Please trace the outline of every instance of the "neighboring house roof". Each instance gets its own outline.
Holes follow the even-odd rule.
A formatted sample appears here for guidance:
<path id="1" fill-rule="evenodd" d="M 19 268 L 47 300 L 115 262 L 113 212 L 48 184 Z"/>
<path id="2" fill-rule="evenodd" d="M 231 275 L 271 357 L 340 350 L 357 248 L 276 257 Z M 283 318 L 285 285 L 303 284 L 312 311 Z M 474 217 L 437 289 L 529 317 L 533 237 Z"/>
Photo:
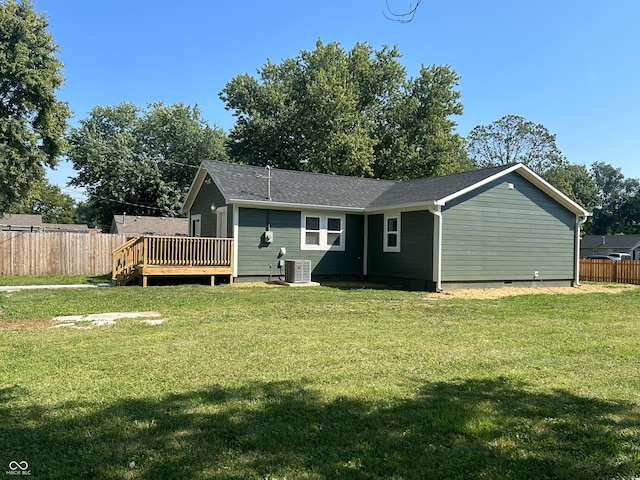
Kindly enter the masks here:
<path id="1" fill-rule="evenodd" d="M 62 232 L 85 233 L 89 233 L 90 230 L 87 224 L 50 224 L 46 223 L 42 225 L 42 230 L 49 232 Z"/>
<path id="2" fill-rule="evenodd" d="M 7 230 L 29 232 L 63 232 L 96 233 L 95 229 L 90 230 L 86 224 L 58 224 L 44 223 L 40 214 L 6 214 L 0 218 L 0 230 Z"/>
<path id="3" fill-rule="evenodd" d="M 11 226 L 13 228 L 25 228 L 38 227 L 38 229 L 43 226 L 42 216 L 37 214 L 4 214 L 0 219 L 0 226 L 5 227 Z"/>
<path id="4" fill-rule="evenodd" d="M 113 217 L 110 233 L 124 234 L 129 235 L 182 236 L 187 236 L 189 228 L 188 219 L 184 218 L 159 217 L 143 216 L 132 216 L 124 214 L 120 214 Z"/>
<path id="5" fill-rule="evenodd" d="M 577 215 L 588 216 L 588 212 L 522 164 L 505 165 L 445 176 L 428 178 L 403 182 L 313 173 L 243 165 L 217 161 L 203 161 L 183 205 L 183 212 L 188 212 L 208 174 L 213 179 L 227 203 L 259 204 L 277 207 L 281 206 L 311 207 L 357 211 L 375 211 L 412 206 L 444 205 L 448 201 L 511 172 L 518 173 Z"/>
<path id="6" fill-rule="evenodd" d="M 640 235 L 634 234 L 626 234 L 622 235 L 586 235 L 581 238 L 581 248 L 596 248 L 619 249 L 635 249 L 640 243 Z"/>

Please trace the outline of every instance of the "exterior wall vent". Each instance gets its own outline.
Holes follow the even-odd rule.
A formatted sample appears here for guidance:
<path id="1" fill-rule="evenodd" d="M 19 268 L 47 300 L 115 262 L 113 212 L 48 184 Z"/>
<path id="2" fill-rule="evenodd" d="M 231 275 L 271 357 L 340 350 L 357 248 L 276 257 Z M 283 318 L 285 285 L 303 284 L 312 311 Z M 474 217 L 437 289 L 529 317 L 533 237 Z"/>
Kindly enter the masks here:
<path id="1" fill-rule="evenodd" d="M 288 283 L 307 283 L 311 282 L 311 260 L 285 260 L 285 281 Z"/>

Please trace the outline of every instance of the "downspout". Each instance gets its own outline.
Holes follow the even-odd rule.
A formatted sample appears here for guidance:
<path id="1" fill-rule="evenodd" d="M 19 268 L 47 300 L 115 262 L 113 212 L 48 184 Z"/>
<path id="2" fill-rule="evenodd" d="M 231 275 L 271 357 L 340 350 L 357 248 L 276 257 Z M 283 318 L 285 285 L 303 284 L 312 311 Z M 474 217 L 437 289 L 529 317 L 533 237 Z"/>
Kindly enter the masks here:
<path id="1" fill-rule="evenodd" d="M 368 248 L 369 226 L 369 215 L 365 213 L 364 218 L 364 239 L 363 250 L 362 267 L 363 277 L 366 277 L 368 274 Z"/>
<path id="2" fill-rule="evenodd" d="M 575 258 L 574 261 L 575 270 L 574 273 L 574 287 L 581 287 L 580 280 L 580 227 L 588 220 L 588 216 L 576 216 L 575 240 L 574 253 Z"/>
<path id="3" fill-rule="evenodd" d="M 433 250 L 434 254 L 433 271 L 433 276 L 436 286 L 436 292 L 442 292 L 442 217 L 441 206 L 429 206 L 429 212 L 434 215 L 434 243 Z"/>
<path id="4" fill-rule="evenodd" d="M 233 278 L 238 278 L 238 262 L 239 240 L 239 207 L 235 204 L 233 204 L 232 207 L 233 229 L 232 233 L 233 243 L 233 268 L 232 266 L 233 274 Z"/>

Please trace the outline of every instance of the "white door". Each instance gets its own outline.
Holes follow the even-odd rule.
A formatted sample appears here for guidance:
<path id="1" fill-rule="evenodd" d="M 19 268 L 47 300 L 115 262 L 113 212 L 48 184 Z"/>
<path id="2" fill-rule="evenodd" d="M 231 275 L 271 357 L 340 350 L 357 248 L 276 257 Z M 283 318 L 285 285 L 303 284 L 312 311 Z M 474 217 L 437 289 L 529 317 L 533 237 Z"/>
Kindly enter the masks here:
<path id="1" fill-rule="evenodd" d="M 190 236 L 195 237 L 200 237 L 201 235 L 201 215 L 199 214 L 197 215 L 193 215 L 191 216 L 190 227 Z"/>
<path id="2" fill-rule="evenodd" d="M 217 219 L 216 228 L 216 238 L 228 238 L 227 225 L 227 206 L 224 207 L 220 207 L 216 209 L 216 221 Z"/>

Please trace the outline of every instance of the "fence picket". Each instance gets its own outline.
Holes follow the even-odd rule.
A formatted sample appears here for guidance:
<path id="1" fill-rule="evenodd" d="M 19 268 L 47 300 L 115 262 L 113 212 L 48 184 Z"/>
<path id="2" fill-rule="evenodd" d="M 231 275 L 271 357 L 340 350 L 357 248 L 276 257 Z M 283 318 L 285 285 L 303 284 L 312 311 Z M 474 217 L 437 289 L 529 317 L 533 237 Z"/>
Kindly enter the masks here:
<path id="1" fill-rule="evenodd" d="M 588 259 L 584 258 L 580 260 L 580 281 L 606 282 L 636 284 L 640 284 L 640 261 L 634 260 L 626 260 L 618 261 L 602 259 Z"/>
<path id="2" fill-rule="evenodd" d="M 126 235 L 100 234 L 92 234 L 72 232 L 0 232 L 0 276 L 25 275 L 50 275 L 73 274 L 102 275 L 110 273 L 112 268 L 112 251 L 127 241 Z"/>

